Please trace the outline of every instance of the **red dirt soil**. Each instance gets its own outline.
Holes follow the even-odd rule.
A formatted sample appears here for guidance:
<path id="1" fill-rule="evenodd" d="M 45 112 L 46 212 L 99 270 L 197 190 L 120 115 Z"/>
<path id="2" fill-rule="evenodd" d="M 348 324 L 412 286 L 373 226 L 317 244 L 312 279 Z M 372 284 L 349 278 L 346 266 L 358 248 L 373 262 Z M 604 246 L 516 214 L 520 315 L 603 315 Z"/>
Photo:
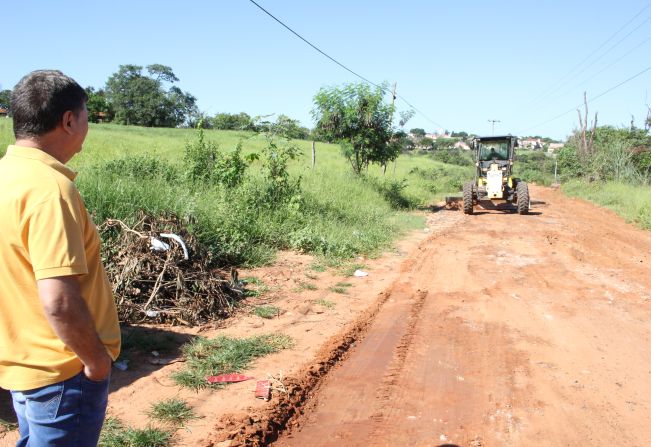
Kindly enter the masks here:
<path id="1" fill-rule="evenodd" d="M 149 423 L 145 414 L 151 403 L 170 397 L 183 397 L 202 418 L 175 433 L 176 445 L 219 447 L 254 445 L 303 446 L 468 446 L 647 445 L 651 424 L 651 269 L 651 233 L 634 228 L 613 213 L 547 188 L 531 187 L 532 214 L 523 216 L 495 211 L 466 216 L 459 211 L 439 211 L 428 215 L 428 231 L 412 234 L 392 252 L 376 260 L 362 260 L 370 274 L 364 278 L 345 278 L 336 272 L 315 273 L 309 269 L 311 257 L 284 253 L 274 266 L 240 274 L 257 276 L 273 289 L 264 299 L 286 311 L 271 321 L 243 314 L 220 326 L 181 331 L 174 328 L 151 328 L 175 334 L 230 335 L 249 336 L 278 331 L 294 337 L 295 348 L 260 359 L 245 373 L 259 378 L 278 377 L 270 402 L 254 399 L 255 381 L 238 383 L 221 390 L 186 391 L 172 385 L 168 375 L 183 364 L 152 365 L 143 359 L 133 359 L 128 372 L 115 371 L 108 412 L 135 427 Z M 340 280 L 353 283 L 346 295 L 337 294 L 328 288 Z M 318 298 L 334 302 L 332 310 L 314 303 Z M 16 433 L 7 433 L 0 445 L 10 445 Z M 317 285 L 317 291 L 299 287 L 304 281 Z"/>
<path id="2" fill-rule="evenodd" d="M 309 413 L 299 421 L 301 427 L 281 436 L 274 446 L 400 446 L 608 445 L 647 446 L 651 424 L 651 274 L 651 234 L 628 225 L 612 213 L 581 201 L 569 199 L 550 189 L 532 188 L 534 215 L 522 216 L 491 212 L 466 217 L 460 226 L 426 240 L 400 267 L 401 276 L 388 290 L 391 298 L 378 314 L 367 335 L 346 361 L 325 379 Z"/>

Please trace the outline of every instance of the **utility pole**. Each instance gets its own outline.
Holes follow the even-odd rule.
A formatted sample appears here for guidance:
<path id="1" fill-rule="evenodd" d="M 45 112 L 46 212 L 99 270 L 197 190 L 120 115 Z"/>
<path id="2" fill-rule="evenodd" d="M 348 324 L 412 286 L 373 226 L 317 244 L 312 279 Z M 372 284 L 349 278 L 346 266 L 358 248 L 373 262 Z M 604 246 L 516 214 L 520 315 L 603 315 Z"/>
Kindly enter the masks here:
<path id="1" fill-rule="evenodd" d="M 492 123 L 492 135 L 496 134 L 494 132 L 495 123 L 499 123 L 502 121 L 498 120 L 490 120 L 489 118 L 488 122 Z"/>
<path id="2" fill-rule="evenodd" d="M 391 98 L 391 102 L 392 110 L 393 110 L 394 105 L 396 97 L 396 94 L 397 82 L 394 82 L 392 88 Z M 385 162 L 383 165 L 383 175 L 385 175 L 387 166 Z M 395 177 L 396 160 L 398 159 L 394 160 L 394 175 Z M 391 120 L 392 122 L 393 116 L 393 111 L 392 111 Z"/>

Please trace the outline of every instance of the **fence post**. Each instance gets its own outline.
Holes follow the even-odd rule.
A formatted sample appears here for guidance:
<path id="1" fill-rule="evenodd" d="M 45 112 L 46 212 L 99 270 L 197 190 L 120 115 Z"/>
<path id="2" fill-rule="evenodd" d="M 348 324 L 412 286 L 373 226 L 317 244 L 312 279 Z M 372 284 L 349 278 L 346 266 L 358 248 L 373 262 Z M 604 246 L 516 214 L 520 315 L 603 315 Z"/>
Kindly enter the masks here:
<path id="1" fill-rule="evenodd" d="M 312 141 L 312 170 L 315 170 L 316 158 L 315 141 Z"/>

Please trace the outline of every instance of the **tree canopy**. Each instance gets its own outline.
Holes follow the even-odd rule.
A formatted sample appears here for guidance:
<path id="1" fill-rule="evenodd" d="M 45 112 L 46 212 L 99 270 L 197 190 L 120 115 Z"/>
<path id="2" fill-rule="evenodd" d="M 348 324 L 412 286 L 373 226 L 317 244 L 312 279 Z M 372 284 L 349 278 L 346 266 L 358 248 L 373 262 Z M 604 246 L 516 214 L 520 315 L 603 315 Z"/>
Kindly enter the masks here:
<path id="1" fill-rule="evenodd" d="M 322 88 L 314 97 L 314 108 L 311 113 L 316 122 L 316 130 L 328 140 L 339 142 L 345 156 L 350 162 L 354 172 L 358 174 L 371 163 L 385 164 L 395 159 L 399 154 L 399 148 L 394 144 L 390 144 L 393 134 L 392 121 L 394 106 L 384 103 L 384 97 L 387 90 L 386 85 L 372 88 L 366 84 L 347 84 L 341 87 Z"/>
<path id="2" fill-rule="evenodd" d="M 10 110 L 11 104 L 10 105 L 11 99 L 11 90 L 1 90 L 0 93 L 0 107 Z"/>
<path id="3" fill-rule="evenodd" d="M 116 123 L 138 125 L 150 127 L 175 127 L 183 124 L 192 118 L 197 113 L 196 98 L 188 93 L 175 86 L 171 86 L 167 90 L 165 84 L 171 84 L 179 81 L 170 67 L 159 64 L 146 66 L 148 75 L 143 74 L 143 67 L 138 65 L 121 65 L 118 71 L 109 77 L 105 90 L 106 98 L 115 114 L 114 119 Z"/>

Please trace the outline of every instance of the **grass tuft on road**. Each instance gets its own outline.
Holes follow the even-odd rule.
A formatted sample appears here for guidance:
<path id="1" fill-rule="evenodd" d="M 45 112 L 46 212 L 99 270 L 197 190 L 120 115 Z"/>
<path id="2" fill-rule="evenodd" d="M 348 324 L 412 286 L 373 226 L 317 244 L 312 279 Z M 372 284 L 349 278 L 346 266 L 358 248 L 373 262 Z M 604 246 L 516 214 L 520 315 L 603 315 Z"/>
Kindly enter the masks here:
<path id="1" fill-rule="evenodd" d="M 184 369 L 173 374 L 172 378 L 178 385 L 192 389 L 197 390 L 207 387 L 206 376 L 242 372 L 257 358 L 274 353 L 293 346 L 293 341 L 290 337 L 280 334 L 270 334 L 260 336 L 240 339 L 223 336 L 213 339 L 209 339 L 201 337 L 195 339 L 182 348 L 186 361 Z"/>
<path id="2" fill-rule="evenodd" d="M 195 414 L 193 409 L 184 400 L 176 398 L 171 398 L 155 403 L 153 403 L 148 413 L 149 417 L 160 422 L 182 427 L 189 421 L 198 418 Z"/>
<path id="3" fill-rule="evenodd" d="M 99 440 L 98 447 L 167 447 L 171 445 L 172 433 L 169 431 L 154 427 L 149 427 L 142 429 L 136 429 L 127 427 L 117 418 L 110 417 L 105 420 Z"/>
<path id="4" fill-rule="evenodd" d="M 267 319 L 271 319 L 278 316 L 280 314 L 280 310 L 278 307 L 271 305 L 267 305 L 263 306 L 258 306 L 253 309 L 251 313 L 261 318 Z"/>

